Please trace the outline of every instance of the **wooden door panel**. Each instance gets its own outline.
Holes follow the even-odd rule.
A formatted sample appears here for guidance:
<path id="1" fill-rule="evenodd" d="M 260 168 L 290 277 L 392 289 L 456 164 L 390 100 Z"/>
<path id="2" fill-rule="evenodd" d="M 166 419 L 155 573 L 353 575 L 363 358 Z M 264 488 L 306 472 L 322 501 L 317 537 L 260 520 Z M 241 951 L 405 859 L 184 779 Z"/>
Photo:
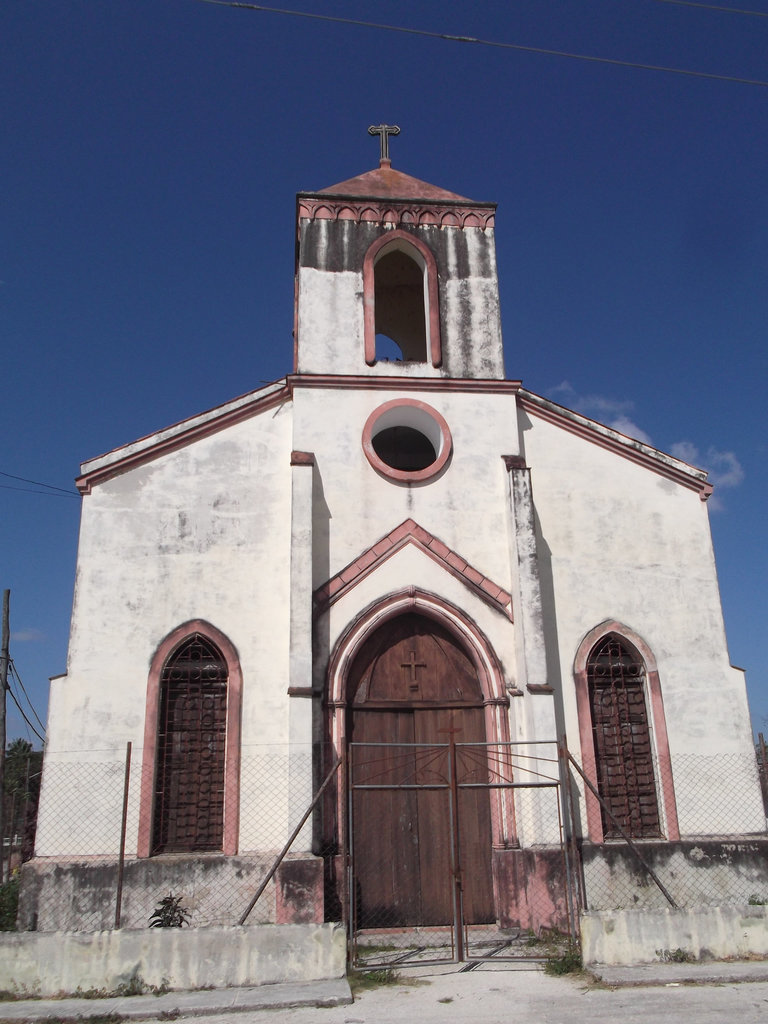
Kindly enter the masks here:
<path id="1" fill-rule="evenodd" d="M 482 693 L 474 666 L 449 633 L 430 620 L 414 614 L 399 617 L 383 627 L 367 641 L 355 661 L 352 677 L 355 706 L 382 702 L 413 706 L 427 704 L 481 703 Z"/>
<path id="2" fill-rule="evenodd" d="M 453 722 L 451 709 L 419 709 L 414 712 L 414 734 L 416 742 L 424 745 L 424 749 L 432 752 L 430 771 L 421 773 L 424 782 L 442 785 L 440 790 L 418 790 L 418 807 L 420 831 L 420 846 L 419 853 L 422 905 L 425 924 L 439 925 L 450 924 L 454 919 L 454 881 L 452 839 L 452 821 L 449 754 L 445 744 L 449 742 L 448 730 Z"/>
<path id="3" fill-rule="evenodd" d="M 355 789 L 353 795 L 353 853 L 358 927 L 389 927 L 418 924 L 421 917 L 418 814 L 416 790 L 392 789 Z M 413 715 L 401 712 L 372 711 L 358 713 L 355 717 L 350 755 L 352 779 L 356 786 L 395 786 L 411 780 L 414 774 Z"/>
<path id="4" fill-rule="evenodd" d="M 353 746 L 353 784 L 369 783 L 377 776 L 382 784 L 441 785 L 440 789 L 354 790 L 354 860 L 359 911 L 358 926 L 447 925 L 454 921 L 453 843 L 448 748 L 452 728 L 457 743 L 484 743 L 485 735 L 483 695 L 475 667 L 452 635 L 427 618 L 411 613 L 386 624 L 366 642 L 351 669 L 350 687 L 352 697 L 351 726 L 352 742 L 401 744 L 412 743 L 416 747 L 365 747 L 362 759 Z M 459 792 L 458 817 L 461 862 L 464 884 L 464 913 L 467 924 L 495 920 L 491 870 L 491 833 L 489 791 L 483 789 L 466 789 Z"/>

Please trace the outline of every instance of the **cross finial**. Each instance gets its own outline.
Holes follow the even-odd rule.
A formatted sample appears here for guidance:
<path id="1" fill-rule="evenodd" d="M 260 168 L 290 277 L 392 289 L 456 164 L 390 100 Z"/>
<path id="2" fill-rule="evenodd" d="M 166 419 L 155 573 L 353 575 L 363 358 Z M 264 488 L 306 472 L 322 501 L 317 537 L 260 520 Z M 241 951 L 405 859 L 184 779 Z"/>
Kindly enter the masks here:
<path id="1" fill-rule="evenodd" d="M 393 126 L 382 124 L 376 126 L 372 125 L 367 129 L 370 135 L 380 135 L 380 166 L 391 166 L 391 161 L 389 157 L 389 135 L 395 136 L 399 134 L 400 130 L 399 126 Z"/>

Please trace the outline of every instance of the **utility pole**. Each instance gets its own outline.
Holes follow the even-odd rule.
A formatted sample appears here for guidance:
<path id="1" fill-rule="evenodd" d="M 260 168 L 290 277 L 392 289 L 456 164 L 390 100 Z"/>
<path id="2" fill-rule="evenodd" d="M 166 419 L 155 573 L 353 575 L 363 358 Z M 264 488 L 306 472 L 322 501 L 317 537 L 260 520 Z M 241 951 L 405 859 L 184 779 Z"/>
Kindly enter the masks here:
<path id="1" fill-rule="evenodd" d="M 9 637 L 10 633 L 9 620 L 10 590 L 4 590 L 3 594 L 2 615 L 2 626 L 0 644 L 0 884 L 5 881 L 4 877 L 5 847 L 4 841 L 5 835 L 4 809 L 5 789 L 4 778 L 6 738 L 6 706 L 7 684 L 9 661 Z"/>

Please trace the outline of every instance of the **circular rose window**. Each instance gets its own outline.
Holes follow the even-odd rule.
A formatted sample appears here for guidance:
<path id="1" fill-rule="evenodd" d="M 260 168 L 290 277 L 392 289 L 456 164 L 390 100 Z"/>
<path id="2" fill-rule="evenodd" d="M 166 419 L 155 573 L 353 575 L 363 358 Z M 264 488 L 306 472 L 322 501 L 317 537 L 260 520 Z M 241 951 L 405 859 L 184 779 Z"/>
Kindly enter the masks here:
<path id="1" fill-rule="evenodd" d="M 363 432 L 363 449 L 370 464 L 380 473 L 394 480 L 404 482 L 419 482 L 433 477 L 443 469 L 451 453 L 452 444 L 449 429 L 443 417 L 434 409 L 422 402 L 409 399 L 396 399 L 379 407 L 368 417 Z"/>

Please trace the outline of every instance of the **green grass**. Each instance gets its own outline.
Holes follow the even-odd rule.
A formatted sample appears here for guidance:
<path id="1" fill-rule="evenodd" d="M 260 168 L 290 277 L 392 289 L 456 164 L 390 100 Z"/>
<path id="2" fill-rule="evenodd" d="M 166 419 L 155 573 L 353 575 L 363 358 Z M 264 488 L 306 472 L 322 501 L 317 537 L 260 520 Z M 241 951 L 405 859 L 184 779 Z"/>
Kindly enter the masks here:
<path id="1" fill-rule="evenodd" d="M 18 876 L 14 876 L 9 881 L 4 884 L 0 885 L 0 931 L 15 931 L 19 897 L 19 880 Z"/>
<path id="2" fill-rule="evenodd" d="M 583 973 L 583 965 L 580 948 L 576 943 L 570 943 L 565 949 L 554 952 L 547 956 L 544 966 L 545 973 L 552 976 L 579 974 Z"/>
<path id="3" fill-rule="evenodd" d="M 353 995 L 363 991 L 399 984 L 401 979 L 398 971 L 388 968 L 379 968 L 365 971 L 351 971 L 348 978 Z"/>

